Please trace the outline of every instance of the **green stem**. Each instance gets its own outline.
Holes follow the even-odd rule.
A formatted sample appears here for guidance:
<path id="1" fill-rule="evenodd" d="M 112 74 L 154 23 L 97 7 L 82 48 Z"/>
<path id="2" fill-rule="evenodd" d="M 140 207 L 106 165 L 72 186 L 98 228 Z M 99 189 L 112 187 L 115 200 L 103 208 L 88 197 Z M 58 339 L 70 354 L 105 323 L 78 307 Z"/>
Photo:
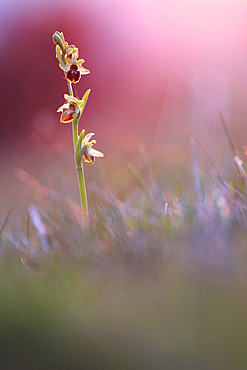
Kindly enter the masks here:
<path id="1" fill-rule="evenodd" d="M 76 146 L 78 139 L 78 117 L 76 117 L 72 122 L 72 123 L 73 142 L 74 146 L 75 160 L 78 178 L 79 187 L 82 210 L 88 213 L 87 196 L 85 182 L 84 172 L 83 168 L 83 164 L 80 156 L 79 161 L 76 157 Z"/>
<path id="2" fill-rule="evenodd" d="M 79 186 L 81 205 L 82 210 L 82 214 L 83 216 L 84 211 L 87 215 L 88 213 L 87 194 L 86 192 L 85 179 L 83 165 L 81 158 L 78 161 L 75 157 L 75 161 L 77 172 L 78 182 Z M 72 122 L 72 132 L 73 140 L 74 152 L 76 158 L 76 146 L 78 139 L 78 125 L 79 117 L 76 117 Z M 74 96 L 71 81 L 67 80 L 68 87 L 70 96 Z M 66 74 L 65 72 L 65 76 L 66 78 Z"/>
<path id="3" fill-rule="evenodd" d="M 78 140 L 78 118 L 76 117 L 72 122 L 72 130 L 73 142 L 74 150 L 75 152 L 77 142 Z"/>
<path id="4" fill-rule="evenodd" d="M 72 96 L 74 96 L 73 93 L 72 85 L 70 81 L 66 79 L 67 81 L 69 91 L 69 95 Z M 66 72 L 65 74 L 65 79 L 66 77 Z"/>
<path id="5" fill-rule="evenodd" d="M 79 185 L 80 194 L 82 210 L 84 210 L 88 215 L 88 209 L 87 196 L 86 191 L 85 180 L 83 166 L 82 164 L 80 168 L 77 168 L 77 172 Z"/>

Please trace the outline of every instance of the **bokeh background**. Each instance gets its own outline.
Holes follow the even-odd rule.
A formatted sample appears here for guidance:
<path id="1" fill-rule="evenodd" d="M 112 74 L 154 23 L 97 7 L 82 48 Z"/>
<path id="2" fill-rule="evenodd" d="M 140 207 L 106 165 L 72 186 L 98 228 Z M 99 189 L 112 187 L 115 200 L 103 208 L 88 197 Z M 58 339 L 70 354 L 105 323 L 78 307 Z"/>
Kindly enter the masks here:
<path id="1" fill-rule="evenodd" d="M 1 76 L 0 165 L 0 369 L 97 369 L 235 369 L 247 369 L 246 343 L 247 339 L 246 176 L 238 177 L 222 120 L 223 116 L 242 160 L 246 152 L 247 86 L 247 5 L 246 1 L 83 0 L 70 2 L 53 0 L 3 0 L 0 9 L 0 72 Z M 77 45 L 90 73 L 77 84 L 77 93 L 80 98 L 89 87 L 92 91 L 79 127 L 96 133 L 97 149 L 105 152 L 105 157 L 96 159 L 95 165 L 84 165 L 89 198 L 90 227 L 81 229 L 81 216 L 70 125 L 60 124 L 57 108 L 63 104 L 67 86 L 56 59 L 52 35 L 56 30 L 63 31 L 68 42 Z"/>
<path id="2" fill-rule="evenodd" d="M 22 201 L 25 186 L 21 189 L 20 169 L 43 181 L 51 169 L 57 167 L 57 174 L 67 190 L 72 186 L 76 186 L 72 154 L 71 129 L 69 125 L 61 125 L 56 110 L 64 102 L 62 94 L 67 93 L 67 86 L 55 57 L 54 45 L 51 38 L 54 30 L 63 31 L 68 42 L 80 47 L 80 56 L 86 60 L 84 66 L 92 72 L 83 77 L 77 87 L 77 93 L 80 98 L 89 87 L 92 91 L 80 125 L 88 132 L 96 132 L 97 148 L 105 153 L 105 160 L 97 159 L 96 166 L 102 171 L 113 188 L 124 182 L 126 161 L 139 166 L 139 144 L 144 145 L 154 166 L 161 166 L 164 178 L 176 178 L 181 170 L 191 167 L 190 135 L 194 136 L 205 146 L 219 166 L 224 169 L 224 163 L 228 161 L 229 152 L 219 116 L 221 111 L 243 156 L 246 144 L 247 92 L 247 47 L 246 2 L 230 1 L 186 1 L 134 0 L 129 1 L 109 0 L 75 1 L 71 3 L 59 1 L 38 1 L 12 0 L 1 2 L 0 27 L 1 63 L 1 113 L 0 130 L 1 172 L 8 185 L 5 189 L 14 203 Z"/>

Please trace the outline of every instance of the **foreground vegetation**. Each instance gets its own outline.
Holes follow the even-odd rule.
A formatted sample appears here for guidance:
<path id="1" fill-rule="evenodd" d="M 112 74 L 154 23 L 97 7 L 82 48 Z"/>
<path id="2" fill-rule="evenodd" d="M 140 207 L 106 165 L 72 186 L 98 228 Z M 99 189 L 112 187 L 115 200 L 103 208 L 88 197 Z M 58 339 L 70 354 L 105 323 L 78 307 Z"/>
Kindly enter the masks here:
<path id="1" fill-rule="evenodd" d="M 144 170 L 142 174 L 129 164 L 126 169 L 136 185 L 122 197 L 113 196 L 97 177 L 97 168 L 91 168 L 88 178 L 89 202 L 91 211 L 89 226 L 86 219 L 81 232 L 80 217 L 80 208 L 76 202 L 44 186 L 23 173 L 18 174 L 34 194 L 27 213 L 19 214 L 3 207 L 1 211 L 0 326 L 0 369 L 201 369 L 246 369 L 247 357 L 245 345 L 247 341 L 247 292 L 246 207 L 247 203 L 245 170 L 229 137 L 232 151 L 232 162 L 237 167 L 230 178 L 224 179 L 208 152 L 196 142 L 192 140 L 193 170 L 189 177 L 190 185 L 188 193 L 183 194 L 181 181 L 176 184 L 175 190 L 171 193 L 162 189 L 162 178 L 156 179 L 147 155 L 142 151 Z M 200 155 L 208 164 L 209 171 L 205 174 L 200 170 Z"/>

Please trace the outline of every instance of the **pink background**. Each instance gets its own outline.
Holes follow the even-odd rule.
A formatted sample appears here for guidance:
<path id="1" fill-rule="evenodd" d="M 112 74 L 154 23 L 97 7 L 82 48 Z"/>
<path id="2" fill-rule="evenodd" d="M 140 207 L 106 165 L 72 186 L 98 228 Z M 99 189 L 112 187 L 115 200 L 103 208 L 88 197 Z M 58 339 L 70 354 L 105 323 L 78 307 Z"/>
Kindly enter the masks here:
<path id="1" fill-rule="evenodd" d="M 217 160 L 230 154 L 219 118 L 219 111 L 223 114 L 242 155 L 246 144 L 247 100 L 247 3 L 234 1 L 183 1 L 99 0 L 66 2 L 56 1 L 3 1 L 0 17 L 1 75 L 1 106 L 0 137 L 1 165 L 5 174 L 17 167 L 25 168 L 37 176 L 39 166 L 44 167 L 47 162 L 59 160 L 69 167 L 72 150 L 70 125 L 60 125 L 57 108 L 64 103 L 63 94 L 68 92 L 66 83 L 56 60 L 52 35 L 55 30 L 63 31 L 68 42 L 79 47 L 80 57 L 85 59 L 84 66 L 92 72 L 83 77 L 77 87 L 77 93 L 80 98 L 88 87 L 92 89 L 80 126 L 88 132 L 95 132 L 97 141 L 95 148 L 105 153 L 105 158 L 97 160 L 97 167 L 118 169 L 127 161 L 138 162 L 139 144 L 144 145 L 152 160 L 182 167 L 191 160 L 190 135 L 195 135 Z"/>

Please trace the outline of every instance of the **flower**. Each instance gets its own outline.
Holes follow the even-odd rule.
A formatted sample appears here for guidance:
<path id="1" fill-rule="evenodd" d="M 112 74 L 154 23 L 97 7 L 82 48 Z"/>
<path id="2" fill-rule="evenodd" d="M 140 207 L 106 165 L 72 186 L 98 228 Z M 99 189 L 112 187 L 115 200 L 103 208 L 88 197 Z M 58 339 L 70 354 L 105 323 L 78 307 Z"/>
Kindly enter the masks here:
<path id="1" fill-rule="evenodd" d="M 69 81 L 73 83 L 77 83 L 80 79 L 81 75 L 85 75 L 90 73 L 90 71 L 81 66 L 85 61 L 82 59 L 78 59 L 79 54 L 78 49 L 79 48 L 74 48 L 74 49 L 70 55 L 66 58 L 66 63 L 61 63 L 60 61 L 60 68 L 64 70 L 66 73 L 66 77 Z"/>
<path id="2" fill-rule="evenodd" d="M 60 68 L 66 72 L 66 77 L 69 81 L 73 83 L 77 83 L 80 79 L 81 75 L 85 75 L 91 72 L 83 67 L 84 59 L 78 59 L 79 55 L 78 49 L 73 45 L 69 45 L 65 40 L 64 36 L 62 32 L 56 31 L 53 35 L 53 40 L 56 45 L 56 56 L 58 59 Z"/>
<path id="3" fill-rule="evenodd" d="M 65 40 L 64 36 L 62 32 L 56 31 L 53 35 L 52 37 L 55 44 L 59 46 L 61 48 L 62 52 L 64 52 L 66 47 L 68 43 Z"/>
<path id="4" fill-rule="evenodd" d="M 96 142 L 96 140 L 89 141 L 94 134 L 95 133 L 88 133 L 84 138 L 82 142 L 82 157 L 84 158 L 85 162 L 92 163 L 94 163 L 95 159 L 95 157 L 103 157 L 104 155 L 103 153 L 99 151 L 92 148 L 92 147 Z"/>
<path id="5" fill-rule="evenodd" d="M 85 99 L 79 100 L 75 97 L 64 94 L 64 97 L 67 101 L 68 102 L 64 104 L 56 111 L 58 112 L 62 112 L 60 119 L 60 122 L 64 123 L 68 123 L 72 121 L 72 120 L 80 115 L 81 110 L 85 104 Z"/>

